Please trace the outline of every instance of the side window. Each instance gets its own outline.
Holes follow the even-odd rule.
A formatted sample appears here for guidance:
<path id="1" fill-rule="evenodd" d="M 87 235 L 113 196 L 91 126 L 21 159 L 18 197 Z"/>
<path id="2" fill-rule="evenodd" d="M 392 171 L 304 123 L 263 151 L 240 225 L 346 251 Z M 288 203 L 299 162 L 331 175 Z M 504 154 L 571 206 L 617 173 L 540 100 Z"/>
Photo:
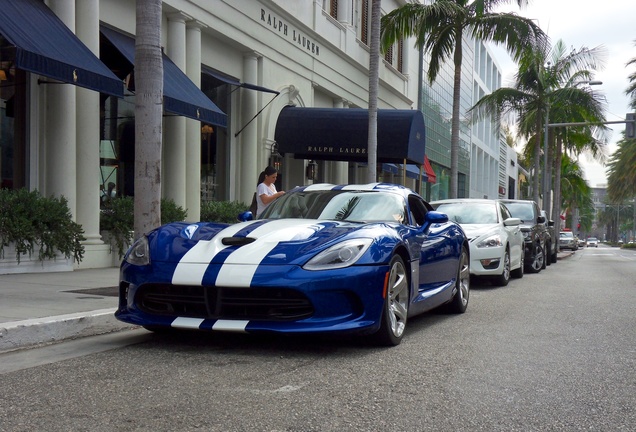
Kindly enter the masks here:
<path id="1" fill-rule="evenodd" d="M 408 199 L 409 205 L 411 225 L 420 226 L 424 224 L 425 218 L 427 211 L 426 205 L 424 203 L 418 196 L 414 195 L 410 195 Z"/>
<path id="2" fill-rule="evenodd" d="M 500 207 L 503 220 L 504 221 L 507 219 L 512 217 L 512 216 L 506 206 L 500 203 L 499 205 Z"/>

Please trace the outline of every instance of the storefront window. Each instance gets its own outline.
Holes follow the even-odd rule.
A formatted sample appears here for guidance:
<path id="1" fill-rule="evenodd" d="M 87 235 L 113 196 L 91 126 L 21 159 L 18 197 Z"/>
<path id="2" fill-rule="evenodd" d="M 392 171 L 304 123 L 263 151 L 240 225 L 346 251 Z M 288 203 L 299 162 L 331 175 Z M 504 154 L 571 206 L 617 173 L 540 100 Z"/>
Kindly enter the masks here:
<path id="1" fill-rule="evenodd" d="M 14 60 L 15 52 L 15 47 L 9 46 L 4 38 L 0 37 L 0 164 L 1 188 L 17 189 L 27 186 L 26 151 L 26 73 L 15 68 Z"/>

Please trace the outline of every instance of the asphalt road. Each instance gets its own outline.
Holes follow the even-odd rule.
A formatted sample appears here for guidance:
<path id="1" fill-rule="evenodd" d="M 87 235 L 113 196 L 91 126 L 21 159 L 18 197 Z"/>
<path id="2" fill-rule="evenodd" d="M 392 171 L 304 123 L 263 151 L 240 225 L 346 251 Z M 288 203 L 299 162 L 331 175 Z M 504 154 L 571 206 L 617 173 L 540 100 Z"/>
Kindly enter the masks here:
<path id="1" fill-rule="evenodd" d="M 537 274 L 529 274 L 501 289 L 487 285 L 473 286 L 468 311 L 460 316 L 431 313 L 411 320 L 402 344 L 390 349 L 368 346 L 360 339 L 258 337 L 193 333 L 161 337 L 139 330 L 0 355 L 0 431 L 394 431 L 636 431 L 636 320 L 633 313 L 636 299 L 636 252 L 601 247 L 581 250 Z"/>

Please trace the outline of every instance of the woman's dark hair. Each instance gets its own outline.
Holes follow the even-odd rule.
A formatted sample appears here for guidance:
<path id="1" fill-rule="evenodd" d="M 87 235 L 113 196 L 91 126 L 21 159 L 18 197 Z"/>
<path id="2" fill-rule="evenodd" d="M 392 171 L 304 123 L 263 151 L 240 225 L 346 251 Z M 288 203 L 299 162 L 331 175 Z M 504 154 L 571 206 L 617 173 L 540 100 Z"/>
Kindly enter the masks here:
<path id="1" fill-rule="evenodd" d="M 270 176 L 278 172 L 277 171 L 277 170 L 271 166 L 267 166 L 264 171 L 260 173 L 257 184 L 257 186 L 262 183 L 264 182 L 266 176 Z"/>

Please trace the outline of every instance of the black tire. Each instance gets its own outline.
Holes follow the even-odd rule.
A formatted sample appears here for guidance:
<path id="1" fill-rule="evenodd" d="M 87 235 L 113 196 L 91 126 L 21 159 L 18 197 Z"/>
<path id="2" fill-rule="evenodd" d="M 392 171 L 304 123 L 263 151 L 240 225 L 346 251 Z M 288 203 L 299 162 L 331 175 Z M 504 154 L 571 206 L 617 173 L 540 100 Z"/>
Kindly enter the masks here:
<path id="1" fill-rule="evenodd" d="M 552 263 L 556 263 L 558 258 L 558 251 L 556 246 L 555 249 L 554 253 L 551 253 L 550 260 Z"/>
<path id="2" fill-rule="evenodd" d="M 544 243 L 543 254 L 543 260 L 542 269 L 546 269 L 548 264 L 548 257 L 549 251 L 548 244 L 546 243 Z"/>
<path id="3" fill-rule="evenodd" d="M 550 266 L 552 262 L 551 255 L 552 257 L 552 246 L 551 242 L 547 242 L 545 247 L 546 253 L 545 266 Z"/>
<path id="4" fill-rule="evenodd" d="M 410 298 L 410 286 L 408 274 L 403 261 L 400 256 L 396 255 L 391 259 L 386 298 L 383 310 L 380 328 L 373 336 L 377 343 L 384 346 L 395 346 L 400 344 L 406 327 Z"/>
<path id="5" fill-rule="evenodd" d="M 527 272 L 530 273 L 538 273 L 544 268 L 545 252 L 541 244 L 537 243 L 535 246 L 534 256 L 531 261 L 528 265 Z"/>
<path id="6" fill-rule="evenodd" d="M 493 279 L 493 283 L 498 286 L 507 286 L 510 280 L 510 254 L 507 248 L 504 255 L 504 258 L 502 274 L 494 277 Z"/>
<path id="7" fill-rule="evenodd" d="M 470 272 L 468 252 L 465 246 L 463 246 L 459 261 L 457 277 L 455 289 L 455 293 L 449 304 L 446 305 L 449 312 L 458 314 L 466 312 L 470 294 Z"/>
<path id="8" fill-rule="evenodd" d="M 520 267 L 511 271 L 511 277 L 519 279 L 523 277 L 524 273 L 525 261 L 525 252 L 526 251 L 522 250 Z"/>

